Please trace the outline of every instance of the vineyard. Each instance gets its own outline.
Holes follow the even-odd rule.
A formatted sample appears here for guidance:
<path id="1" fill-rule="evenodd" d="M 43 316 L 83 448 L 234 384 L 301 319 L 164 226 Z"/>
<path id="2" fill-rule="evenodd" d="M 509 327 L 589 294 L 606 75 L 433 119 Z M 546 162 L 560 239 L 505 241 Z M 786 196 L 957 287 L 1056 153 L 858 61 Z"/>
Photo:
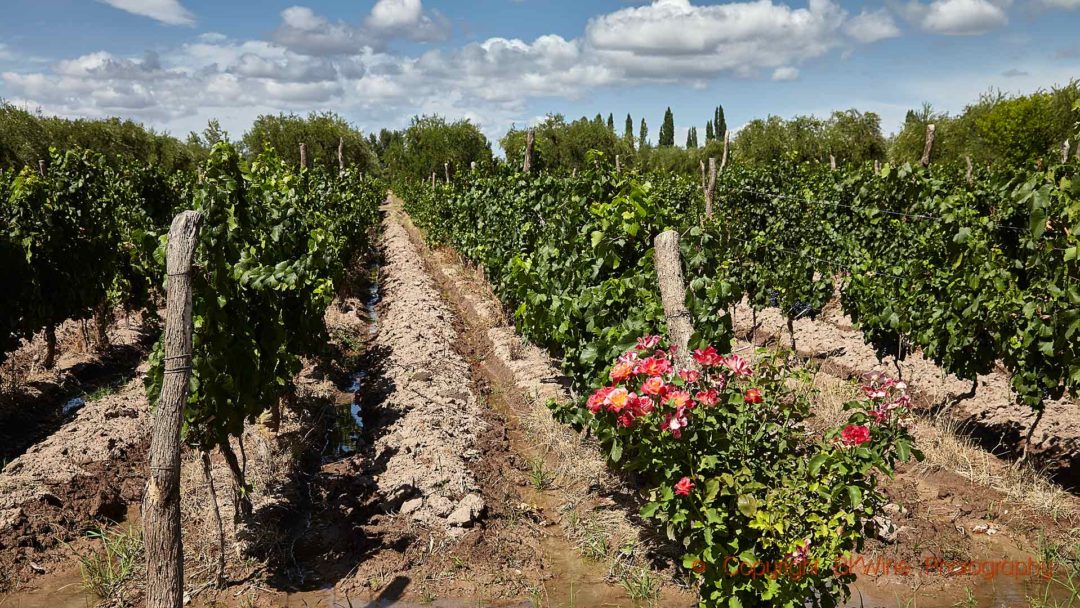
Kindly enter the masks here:
<path id="1" fill-rule="evenodd" d="M 698 175 L 634 168 L 592 150 L 582 171 L 536 170 L 530 144 L 523 161 L 440 168 L 439 178 L 363 173 L 346 163 L 341 139 L 337 163 L 284 160 L 280 150 L 242 151 L 225 141 L 212 146 L 195 172 L 171 172 L 75 147 L 0 179 L 0 367 L 7 367 L 0 394 L 14 404 L 47 374 L 57 388 L 34 403 L 66 398 L 80 371 L 62 361 L 71 327 L 94 328 L 82 364 L 109 351 L 119 323 L 136 314 L 149 341 L 110 395 L 82 399 L 9 453 L 0 482 L 0 584 L 17 605 L 83 605 L 19 592 L 77 562 L 79 579 L 105 605 L 294 605 L 298 602 L 467 600 L 573 606 L 576 584 L 589 605 L 858 606 L 864 590 L 887 596 L 911 581 L 866 576 L 851 564 L 863 557 L 1038 560 L 1064 563 L 1041 582 L 1045 602 L 1077 599 L 1075 489 L 1080 486 L 1077 437 L 1067 435 L 1080 394 L 1080 177 L 1075 159 L 1029 169 L 929 164 L 719 163 Z M 989 446 L 1008 463 L 959 438 L 989 431 L 935 427 L 982 397 L 989 378 L 1004 381 L 1021 438 Z M 799 343 L 810 323 L 823 332 L 855 331 L 870 353 L 824 380 L 830 361 L 850 352 Z M 943 444 L 986 463 L 988 481 L 943 463 Z M 971 388 L 931 396 L 914 363 Z M 952 599 L 964 589 L 976 606 L 975 592 L 948 581 L 936 589 Z M 1037 471 L 1024 490 L 997 482 Z M 989 538 L 1000 531 L 1015 547 L 1007 551 Z M 949 518 L 933 511 L 980 504 Z"/>

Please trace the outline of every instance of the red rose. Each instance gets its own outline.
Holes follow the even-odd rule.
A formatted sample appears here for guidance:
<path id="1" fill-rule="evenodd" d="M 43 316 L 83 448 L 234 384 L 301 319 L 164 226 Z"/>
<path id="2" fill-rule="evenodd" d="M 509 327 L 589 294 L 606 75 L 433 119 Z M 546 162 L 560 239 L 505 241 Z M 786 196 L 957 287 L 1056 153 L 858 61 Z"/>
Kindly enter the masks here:
<path id="1" fill-rule="evenodd" d="M 749 404 L 758 404 L 762 402 L 763 398 L 762 393 L 757 388 L 752 388 L 748 389 L 744 395 L 744 401 Z"/>
<path id="2" fill-rule="evenodd" d="M 683 477 L 675 484 L 674 489 L 675 494 L 679 496 L 688 496 L 695 487 L 695 484 L 687 477 Z"/>
<path id="3" fill-rule="evenodd" d="M 841 435 L 843 443 L 849 446 L 857 446 L 870 441 L 870 431 L 868 427 L 861 425 L 848 425 L 842 430 Z"/>

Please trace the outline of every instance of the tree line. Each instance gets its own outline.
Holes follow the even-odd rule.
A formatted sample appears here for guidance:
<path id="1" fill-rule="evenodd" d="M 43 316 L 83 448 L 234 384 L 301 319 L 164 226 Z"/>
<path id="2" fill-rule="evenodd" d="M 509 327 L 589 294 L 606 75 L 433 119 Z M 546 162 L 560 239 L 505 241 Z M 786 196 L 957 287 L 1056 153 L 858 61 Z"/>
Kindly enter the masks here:
<path id="1" fill-rule="evenodd" d="M 675 113 L 666 107 L 654 144 L 647 118 L 626 115 L 620 131 L 614 113 L 572 120 L 561 114 L 551 114 L 529 129 L 513 127 L 498 141 L 507 163 L 521 167 L 528 130 L 535 134 L 534 163 L 539 170 L 571 170 L 584 168 L 590 151 L 597 151 L 612 162 L 618 156 L 622 166 L 697 174 L 703 160 L 723 157 L 726 137 L 729 157 L 742 163 L 801 162 L 852 165 L 874 162 L 915 162 L 921 158 L 927 125 L 936 125 L 935 163 L 963 163 L 969 159 L 977 166 L 999 165 L 1032 166 L 1061 154 L 1063 144 L 1073 132 L 1080 95 L 1080 81 L 1024 95 L 985 94 L 954 116 L 935 110 L 929 105 L 909 111 L 898 133 L 885 136 L 878 113 L 853 109 L 836 111 L 826 118 L 807 115 L 753 119 L 735 131 L 727 122 L 723 106 L 717 105 L 699 132 L 700 123 L 685 127 L 686 138 L 677 144 Z M 363 172 L 386 173 L 394 179 L 447 179 L 474 166 L 485 168 L 496 162 L 491 143 L 478 126 L 467 120 L 451 121 L 439 116 L 416 116 L 404 129 L 366 133 L 334 113 L 260 115 L 245 134 L 233 141 L 215 120 L 201 133 L 191 133 L 182 140 L 132 121 L 113 118 L 98 120 L 48 117 L 0 102 L 0 169 L 19 169 L 49 158 L 49 149 L 96 149 L 115 162 L 125 157 L 149 163 L 165 171 L 191 171 L 205 161 L 214 144 L 228 140 L 249 158 L 269 148 L 295 167 L 300 163 L 300 143 L 306 144 L 306 162 L 331 170 L 343 164 Z"/>

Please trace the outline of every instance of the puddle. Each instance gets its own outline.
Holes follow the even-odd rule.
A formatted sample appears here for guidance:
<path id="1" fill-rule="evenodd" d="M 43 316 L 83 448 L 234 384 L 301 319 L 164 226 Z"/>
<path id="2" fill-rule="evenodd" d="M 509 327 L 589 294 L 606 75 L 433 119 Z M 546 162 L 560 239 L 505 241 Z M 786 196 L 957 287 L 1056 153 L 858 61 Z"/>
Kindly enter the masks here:
<path id="1" fill-rule="evenodd" d="M 350 375 L 350 384 L 344 391 L 353 396 L 351 402 L 339 404 L 336 413 L 336 419 L 330 431 L 330 444 L 331 448 L 325 456 L 328 461 L 352 455 L 361 447 L 364 426 L 361 404 L 368 375 L 365 370 L 358 370 Z M 367 335 L 369 340 L 379 331 L 379 317 L 376 307 L 380 300 L 379 277 L 380 265 L 377 261 L 371 263 L 367 270 L 368 276 L 363 294 L 363 307 L 366 315 Z"/>

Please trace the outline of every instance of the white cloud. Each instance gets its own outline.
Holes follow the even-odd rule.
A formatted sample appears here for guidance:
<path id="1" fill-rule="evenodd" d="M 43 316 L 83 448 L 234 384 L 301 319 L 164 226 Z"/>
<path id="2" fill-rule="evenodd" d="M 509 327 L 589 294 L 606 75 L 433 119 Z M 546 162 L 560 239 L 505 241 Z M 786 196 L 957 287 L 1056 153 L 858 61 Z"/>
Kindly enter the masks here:
<path id="1" fill-rule="evenodd" d="M 890 13 L 883 8 L 876 11 L 869 11 L 863 10 L 859 15 L 848 20 L 844 27 L 844 31 L 848 36 L 861 43 L 867 44 L 891 38 L 898 37 L 901 33 Z"/>
<path id="2" fill-rule="evenodd" d="M 927 4 L 913 0 L 904 9 L 909 19 L 928 32 L 951 35 L 973 35 L 982 34 L 1008 24 L 1008 17 L 1004 9 L 1011 3 L 1007 0 L 999 0 L 995 3 L 988 0 L 935 0 Z"/>
<path id="3" fill-rule="evenodd" d="M 577 100 L 604 86 L 677 83 L 700 88 L 720 74 L 784 81 L 799 78 L 801 65 L 833 51 L 898 35 L 896 25 L 883 10 L 850 15 L 834 0 L 810 0 L 797 9 L 777 0 L 744 0 L 718 5 L 697 5 L 688 0 L 658 0 L 650 4 L 624 8 L 590 19 L 579 38 L 543 35 L 531 40 L 499 37 L 410 54 L 392 51 L 393 39 L 432 40 L 451 31 L 444 16 L 425 9 L 420 0 L 379 0 L 368 14 L 354 22 L 329 19 L 302 5 L 283 9 L 280 22 L 268 40 L 237 40 L 218 33 L 205 33 L 159 55 L 124 57 L 102 51 L 54 62 L 47 69 L 26 65 L 0 76 L 7 95 L 61 115 L 98 117 L 119 114 L 175 130 L 200 129 L 207 119 L 218 116 L 231 131 L 244 131 L 258 113 L 333 110 L 348 116 L 362 116 L 368 125 L 402 126 L 415 113 L 436 112 L 453 117 L 471 117 L 493 136 L 527 114 L 529 100 L 547 97 Z"/>
<path id="4" fill-rule="evenodd" d="M 777 68 L 772 75 L 772 80 L 777 81 L 788 81 L 798 79 L 800 72 L 797 68 L 787 66 L 785 67 Z"/>
<path id="5" fill-rule="evenodd" d="M 846 18 L 846 12 L 830 0 L 810 0 L 807 7 L 796 9 L 766 0 L 700 6 L 691 4 L 689 0 L 658 0 L 650 5 L 623 9 L 591 19 L 587 25 L 585 38 L 589 46 L 607 62 L 630 76 L 658 78 L 702 78 L 730 71 L 748 75 L 761 68 L 773 69 L 797 61 L 818 57 L 840 45 L 839 31 Z"/>
<path id="6" fill-rule="evenodd" d="M 136 15 L 148 17 L 168 25 L 193 25 L 195 21 L 194 15 L 181 4 L 179 0 L 99 0 L 99 1 L 119 9 Z"/>

